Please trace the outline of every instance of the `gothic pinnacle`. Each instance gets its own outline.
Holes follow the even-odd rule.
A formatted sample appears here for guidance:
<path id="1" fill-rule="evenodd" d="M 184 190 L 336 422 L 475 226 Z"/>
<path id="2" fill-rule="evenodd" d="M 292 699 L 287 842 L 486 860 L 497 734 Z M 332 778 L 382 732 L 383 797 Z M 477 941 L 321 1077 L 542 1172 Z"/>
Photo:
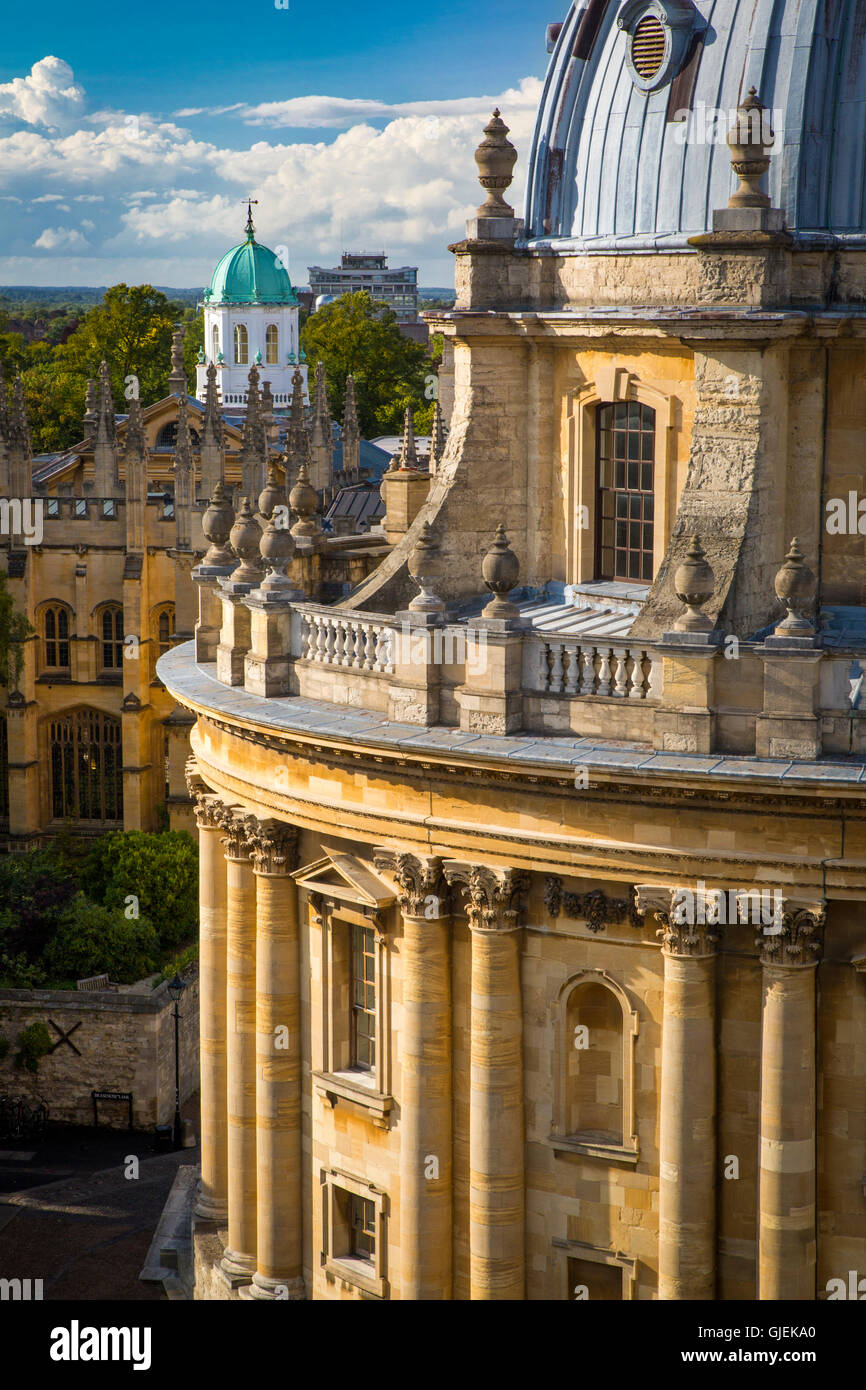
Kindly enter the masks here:
<path id="1" fill-rule="evenodd" d="M 411 408 L 407 407 L 405 412 L 403 430 L 399 456 L 398 469 L 418 471 L 419 465 L 416 446 L 413 415 Z"/>

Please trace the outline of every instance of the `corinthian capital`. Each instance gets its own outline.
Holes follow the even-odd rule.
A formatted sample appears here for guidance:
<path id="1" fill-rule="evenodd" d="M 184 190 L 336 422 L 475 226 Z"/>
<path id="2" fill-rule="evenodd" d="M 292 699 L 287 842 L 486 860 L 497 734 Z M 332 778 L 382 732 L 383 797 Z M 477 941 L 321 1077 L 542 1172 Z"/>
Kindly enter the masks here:
<path id="1" fill-rule="evenodd" d="M 377 869 L 389 873 L 395 882 L 402 912 L 407 916 L 424 917 L 434 920 L 449 915 L 449 886 L 443 874 L 442 860 L 437 856 L 426 857 L 390 849 L 376 849 L 374 853 L 374 864 Z"/>
<path id="2" fill-rule="evenodd" d="M 713 924 L 697 920 L 698 914 L 688 906 L 690 897 L 694 909 L 694 896 L 666 885 L 638 884 L 635 888 L 635 912 L 641 916 L 652 915 L 660 922 L 655 934 L 661 941 L 663 951 L 671 956 L 696 957 L 714 954 L 718 934 Z"/>
<path id="3" fill-rule="evenodd" d="M 273 820 L 261 821 L 250 817 L 246 824 L 249 849 L 253 862 L 254 870 L 257 874 L 288 875 L 296 865 L 298 836 L 296 826 Z"/>
<path id="4" fill-rule="evenodd" d="M 760 949 L 760 958 L 763 964 L 791 967 L 815 965 L 823 950 L 823 934 L 826 917 L 826 902 L 822 900 L 808 900 L 785 898 L 782 903 L 782 909 L 773 922 L 765 927 L 755 943 Z"/>
<path id="5" fill-rule="evenodd" d="M 224 823 L 225 806 L 217 796 L 198 791 L 194 795 L 195 807 L 194 812 L 198 828 L 221 828 Z"/>
<path id="6" fill-rule="evenodd" d="M 247 862 L 252 854 L 251 830 L 257 823 L 254 817 L 243 814 L 238 807 L 225 809 L 221 814 L 219 822 L 224 831 L 222 842 L 225 846 L 225 856 L 227 860 L 238 862 Z"/>
<path id="7" fill-rule="evenodd" d="M 499 869 L 448 860 L 442 864 L 445 878 L 455 891 L 463 895 L 467 917 L 472 930 L 496 932 L 515 930 L 522 926 L 522 897 L 528 890 L 531 876 L 523 870 Z"/>

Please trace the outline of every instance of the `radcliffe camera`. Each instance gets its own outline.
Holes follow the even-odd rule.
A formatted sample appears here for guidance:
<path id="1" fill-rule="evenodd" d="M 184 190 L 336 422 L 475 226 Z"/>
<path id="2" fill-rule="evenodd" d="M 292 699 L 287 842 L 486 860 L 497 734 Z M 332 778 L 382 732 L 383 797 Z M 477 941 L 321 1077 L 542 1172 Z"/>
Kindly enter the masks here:
<path id="1" fill-rule="evenodd" d="M 855 1351 L 847 1314 L 828 1305 L 866 1297 L 866 0 L 577 0 L 571 5 L 311 6 L 295 0 L 115 9 L 47 2 L 15 14 L 0 59 L 0 1307 L 21 1316 L 21 1342 L 50 1379 L 81 1361 L 198 1379 L 278 1365 L 307 1303 L 569 1303 L 568 1331 L 607 1377 L 622 1350 L 661 1374 L 687 1363 L 808 1365 L 825 1379 Z M 456 1345 L 441 1315 L 420 1336 Z"/>

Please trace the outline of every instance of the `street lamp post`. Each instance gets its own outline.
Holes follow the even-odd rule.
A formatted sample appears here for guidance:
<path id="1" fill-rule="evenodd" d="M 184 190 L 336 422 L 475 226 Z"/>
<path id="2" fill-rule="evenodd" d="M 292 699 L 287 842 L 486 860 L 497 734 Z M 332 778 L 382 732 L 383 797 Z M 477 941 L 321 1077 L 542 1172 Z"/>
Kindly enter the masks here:
<path id="1" fill-rule="evenodd" d="M 173 1127 L 173 1145 L 176 1150 L 181 1144 L 180 1081 L 179 1026 L 180 1017 L 178 1004 L 181 996 L 186 987 L 185 983 L 177 973 L 167 987 L 174 1004 L 175 1046 L 175 1109 Z"/>

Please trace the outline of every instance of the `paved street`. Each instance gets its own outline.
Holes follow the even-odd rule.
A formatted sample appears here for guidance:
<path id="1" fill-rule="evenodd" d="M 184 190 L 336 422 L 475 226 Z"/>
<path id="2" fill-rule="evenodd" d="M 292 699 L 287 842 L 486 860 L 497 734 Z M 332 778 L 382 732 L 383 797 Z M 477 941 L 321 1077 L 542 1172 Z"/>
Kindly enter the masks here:
<path id="1" fill-rule="evenodd" d="M 165 1299 L 161 1285 L 141 1282 L 137 1279 L 179 1165 L 199 1163 L 199 1148 L 168 1152 L 158 1151 L 152 1134 L 65 1127 L 48 1133 L 43 1140 L 0 1141 L 0 1277 L 43 1279 L 43 1299 L 147 1301 Z M 139 1159 L 139 1178 L 125 1177 L 126 1159 L 133 1154 Z M 183 1109 L 197 1131 L 197 1095 Z"/>

